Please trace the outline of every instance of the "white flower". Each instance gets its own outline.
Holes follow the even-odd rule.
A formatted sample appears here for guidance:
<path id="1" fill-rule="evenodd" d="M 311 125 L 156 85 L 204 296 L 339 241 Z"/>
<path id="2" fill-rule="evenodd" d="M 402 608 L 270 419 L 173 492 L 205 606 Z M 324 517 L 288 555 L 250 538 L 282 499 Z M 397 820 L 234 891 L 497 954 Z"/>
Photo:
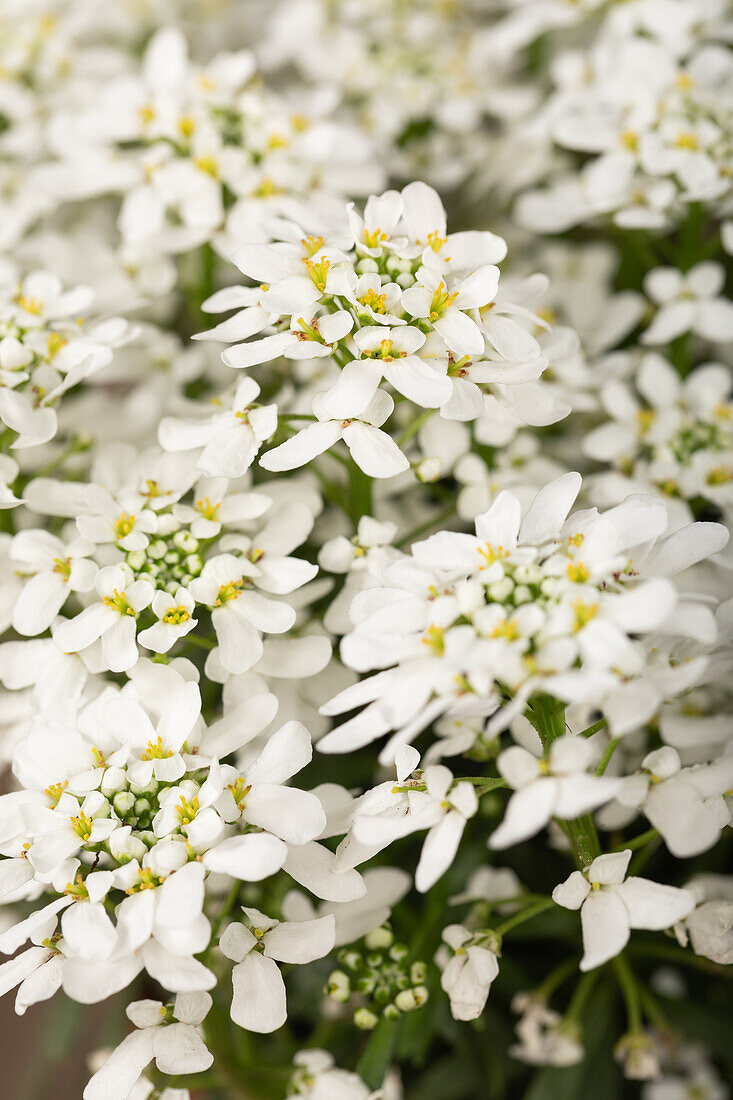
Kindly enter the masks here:
<path id="1" fill-rule="evenodd" d="M 720 295 L 724 285 L 724 272 L 720 263 L 704 262 L 696 265 L 685 274 L 672 267 L 657 268 L 648 273 L 644 282 L 646 292 L 659 308 L 651 324 L 641 336 L 644 344 L 666 344 L 686 332 L 691 332 L 709 341 L 723 343 L 733 339 L 733 304 Z"/>
<path id="2" fill-rule="evenodd" d="M 147 1065 L 154 1060 L 157 1067 L 162 1073 L 171 1075 L 201 1073 L 213 1064 L 213 1058 L 201 1038 L 198 1028 L 208 1013 L 213 1001 L 208 993 L 178 993 L 171 1008 L 152 1000 L 134 1002 L 127 1006 L 126 1013 L 138 1030 L 130 1034 L 116 1049 L 88 1083 L 83 1092 L 84 1100 L 126 1100 Z"/>
<path id="3" fill-rule="evenodd" d="M 167 653 L 178 640 L 190 632 L 197 624 L 197 620 L 193 617 L 195 602 L 189 592 L 184 587 L 179 587 L 172 596 L 169 592 L 156 591 L 152 599 L 151 608 L 159 621 L 138 634 L 138 640 L 141 645 L 158 653 Z"/>
<path id="4" fill-rule="evenodd" d="M 304 964 L 320 958 L 332 951 L 334 943 L 334 917 L 330 915 L 310 921 L 294 922 L 279 922 L 252 908 L 242 907 L 248 924 L 235 922 L 227 926 L 220 939 L 220 948 L 224 954 L 236 963 L 232 971 L 233 995 L 231 1007 L 232 1020 L 246 1030 L 264 1033 L 275 1031 L 287 1020 L 286 990 L 277 962 Z"/>
<path id="5" fill-rule="evenodd" d="M 23 635 L 39 634 L 49 628 L 71 592 L 87 592 L 93 587 L 98 570 L 96 564 L 88 558 L 94 546 L 82 539 L 73 540 L 67 544 L 43 529 L 22 531 L 14 537 L 10 552 L 20 574 L 31 575 L 16 602 L 13 614 L 13 628 Z"/>
<path id="6" fill-rule="evenodd" d="M 490 838 L 490 845 L 495 848 L 508 847 L 528 838 L 549 822 L 553 816 L 565 819 L 574 819 L 597 808 L 613 797 L 618 785 L 617 780 L 585 774 L 597 755 L 594 746 L 582 737 L 566 735 L 553 741 L 546 759 L 538 759 L 527 750 L 517 745 L 504 750 L 498 757 L 497 764 L 500 774 L 516 789 L 507 806 L 503 822 Z"/>
<path id="7" fill-rule="evenodd" d="M 480 935 L 476 936 L 462 925 L 449 925 L 442 931 L 442 939 L 454 952 L 442 969 L 441 986 L 449 996 L 451 1011 L 454 1019 L 465 1021 L 477 1019 L 484 1009 L 491 985 L 500 971 L 496 954 L 489 946 L 483 943 Z"/>
<path id="8" fill-rule="evenodd" d="M 55 624 L 52 635 L 60 648 L 67 653 L 83 651 L 101 639 L 102 658 L 107 668 L 115 672 L 127 671 L 138 659 L 136 640 L 137 616 L 151 603 L 154 592 L 152 585 L 146 580 L 134 580 L 131 570 L 125 565 L 105 567 L 98 572 L 94 583 L 100 599 L 72 618 Z"/>
<path id="9" fill-rule="evenodd" d="M 197 461 L 197 468 L 210 477 L 232 478 L 241 476 L 252 464 L 262 443 L 275 433 L 277 425 L 277 406 L 273 404 L 262 406 L 254 403 L 260 389 L 253 379 L 245 378 L 237 387 L 229 409 L 194 418 L 182 418 L 164 417 L 160 422 L 158 430 L 159 443 L 165 450 L 174 452 L 202 449 Z"/>
<path id="10" fill-rule="evenodd" d="M 553 889 L 553 900 L 565 908 L 581 911 L 584 953 L 579 966 L 582 971 L 594 969 L 620 953 L 628 942 L 631 929 L 663 930 L 690 914 L 694 906 L 694 896 L 688 891 L 636 877 L 625 878 L 632 851 L 627 849 L 621 852 L 600 855 L 582 873 L 575 870 L 565 882 Z"/>
<path id="11" fill-rule="evenodd" d="M 281 634 L 289 630 L 295 620 L 295 612 L 288 604 L 266 598 L 252 588 L 248 578 L 253 574 L 248 561 L 230 554 L 220 554 L 207 562 L 200 576 L 191 582 L 189 589 L 195 600 L 212 608 L 212 622 L 217 636 L 221 661 L 228 672 L 235 673 L 245 672 L 259 660 L 263 653 L 261 632 Z"/>

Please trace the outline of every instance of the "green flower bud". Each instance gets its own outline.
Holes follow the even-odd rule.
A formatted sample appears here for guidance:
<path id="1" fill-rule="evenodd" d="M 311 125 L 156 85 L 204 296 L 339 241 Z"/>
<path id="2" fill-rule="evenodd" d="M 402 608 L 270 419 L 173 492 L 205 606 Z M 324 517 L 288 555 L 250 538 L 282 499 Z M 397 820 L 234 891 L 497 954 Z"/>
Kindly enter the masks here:
<path id="1" fill-rule="evenodd" d="M 135 796 L 131 791 L 121 791 L 113 798 L 113 805 L 117 814 L 121 817 L 126 817 L 134 807 L 136 801 Z"/>
<path id="2" fill-rule="evenodd" d="M 365 943 L 367 948 L 371 951 L 381 950 L 391 947 L 394 941 L 394 936 L 392 932 L 389 928 L 383 926 L 372 930 L 365 937 Z"/>
<path id="3" fill-rule="evenodd" d="M 353 1019 L 355 1026 L 361 1030 L 369 1031 L 372 1030 L 377 1026 L 379 1019 L 372 1011 L 365 1007 L 361 1007 L 356 1010 Z"/>

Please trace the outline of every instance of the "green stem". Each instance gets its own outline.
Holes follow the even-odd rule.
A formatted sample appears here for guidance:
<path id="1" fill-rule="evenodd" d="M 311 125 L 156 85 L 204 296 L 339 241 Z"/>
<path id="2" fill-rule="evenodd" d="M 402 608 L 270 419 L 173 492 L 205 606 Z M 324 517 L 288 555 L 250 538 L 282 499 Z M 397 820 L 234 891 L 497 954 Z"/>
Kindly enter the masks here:
<path id="1" fill-rule="evenodd" d="M 437 527 L 441 527 L 445 520 L 449 519 L 455 512 L 455 502 L 453 499 L 448 506 L 436 516 L 416 528 L 396 541 L 395 546 L 399 548 L 411 542 L 432 529 Z"/>
<path id="2" fill-rule="evenodd" d="M 583 975 L 576 986 L 563 1018 L 565 1022 L 571 1023 L 577 1021 L 598 978 L 600 973 L 599 968 Z"/>
<path id="3" fill-rule="evenodd" d="M 543 898 L 543 899 L 508 919 L 493 930 L 495 935 L 502 937 L 508 932 L 545 911 L 555 906 L 556 903 L 550 898 Z"/>
<path id="4" fill-rule="evenodd" d="M 599 776 L 603 775 L 621 739 L 617 737 L 610 740 L 595 770 L 595 775 Z"/>
<path id="5" fill-rule="evenodd" d="M 578 958 L 574 957 L 566 960 L 551 971 L 536 989 L 536 994 L 546 1001 L 549 1001 L 555 992 L 571 975 L 577 971 L 578 963 Z M 589 978 L 590 974 L 585 976 Z"/>
<path id="6" fill-rule="evenodd" d="M 652 828 L 632 839 L 615 846 L 612 851 L 623 851 L 628 849 L 635 850 L 643 847 L 652 841 L 658 838 L 660 834 L 657 830 Z"/>
<path id="7" fill-rule="evenodd" d="M 389 1067 L 397 1037 L 396 1022 L 383 1017 L 372 1033 L 370 1038 L 356 1066 L 356 1072 L 371 1089 L 377 1089 L 381 1087 L 386 1072 Z"/>
<path id="8" fill-rule="evenodd" d="M 401 448 L 406 444 L 435 413 L 436 409 L 426 409 L 418 416 L 412 422 L 397 439 L 397 445 Z"/>
<path id="9" fill-rule="evenodd" d="M 622 954 L 613 959 L 613 965 L 625 1004 L 628 1022 L 628 1028 L 631 1033 L 639 1033 L 643 1030 L 643 1026 L 639 986 L 626 956 Z"/>
<path id="10" fill-rule="evenodd" d="M 355 528 L 363 516 L 373 514 L 372 490 L 372 481 L 353 460 L 349 460 L 349 511 Z"/>
<path id="11" fill-rule="evenodd" d="M 581 732 L 580 736 L 588 738 L 592 736 L 597 732 L 606 727 L 607 723 L 607 719 L 604 717 Z"/>

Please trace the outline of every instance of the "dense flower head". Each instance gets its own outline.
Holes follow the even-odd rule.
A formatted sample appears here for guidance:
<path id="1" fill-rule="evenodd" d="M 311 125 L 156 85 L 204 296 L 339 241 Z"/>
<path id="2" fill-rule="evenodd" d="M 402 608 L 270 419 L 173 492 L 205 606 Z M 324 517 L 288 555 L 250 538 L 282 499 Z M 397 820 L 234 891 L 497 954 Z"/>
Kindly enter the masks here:
<path id="1" fill-rule="evenodd" d="M 724 863 L 733 817 L 731 522 L 733 515 L 730 9 L 726 0 L 135 0 L 0 0 L 0 966 L 0 986 L 21 1016 L 47 1000 L 29 1088 L 62 1089 L 53 1051 L 81 1057 L 93 1029 L 56 992 L 104 1018 L 105 1047 L 90 1053 L 84 1100 L 183 1100 L 217 1093 L 324 1100 L 422 1100 L 432 1096 L 585 1098 L 599 1080 L 609 1097 L 637 1089 L 644 1100 L 726 1100 L 731 1068 L 723 986 L 733 957 L 733 880 Z"/>
<path id="2" fill-rule="evenodd" d="M 520 501 L 508 491 L 501 492 L 488 511 L 476 519 L 476 535 L 442 532 L 412 546 L 411 555 L 383 568 L 383 586 L 368 590 L 352 602 L 353 628 L 341 645 L 343 661 L 359 671 L 388 669 L 340 694 L 326 706 L 326 713 L 337 714 L 367 703 L 366 709 L 324 738 L 320 749 L 343 752 L 392 730 L 398 731 L 397 744 L 418 734 L 440 714 L 491 716 L 489 732 L 505 729 L 533 693 L 544 692 L 570 703 L 589 703 L 606 715 L 613 733 L 624 734 L 644 723 L 671 689 L 675 675 L 685 685 L 684 661 L 676 672 L 650 672 L 652 642 L 666 644 L 673 668 L 675 640 L 691 634 L 680 608 L 685 605 L 669 576 L 687 556 L 681 547 L 690 546 L 697 561 L 725 547 L 728 532 L 722 525 L 700 524 L 683 529 L 666 541 L 667 509 L 649 497 L 633 497 L 605 513 L 589 510 L 568 514 L 580 487 L 580 475 L 567 473 L 543 488 L 522 520 Z M 714 621 L 701 605 L 696 631 L 706 619 L 714 637 Z M 654 562 L 667 557 L 665 576 L 655 576 Z M 399 705 L 392 701 L 391 685 L 401 684 Z"/>

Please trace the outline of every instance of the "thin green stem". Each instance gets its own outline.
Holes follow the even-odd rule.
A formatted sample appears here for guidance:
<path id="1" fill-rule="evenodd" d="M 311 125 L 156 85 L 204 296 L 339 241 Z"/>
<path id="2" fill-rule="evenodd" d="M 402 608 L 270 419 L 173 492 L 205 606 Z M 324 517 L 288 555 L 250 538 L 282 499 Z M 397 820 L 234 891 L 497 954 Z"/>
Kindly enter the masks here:
<path id="1" fill-rule="evenodd" d="M 612 850 L 617 852 L 629 849 L 635 850 L 643 847 L 660 836 L 658 830 L 652 828 L 632 839 L 615 846 Z"/>
<path id="2" fill-rule="evenodd" d="M 607 726 L 607 719 L 604 717 L 582 731 L 580 735 L 581 736 L 589 738 Z"/>
<path id="3" fill-rule="evenodd" d="M 493 930 L 494 934 L 503 938 L 510 931 L 543 912 L 555 906 L 556 903 L 550 898 L 543 898 L 542 900 L 525 909 L 521 912 L 514 915 Z"/>
<path id="4" fill-rule="evenodd" d="M 614 958 L 613 965 L 626 1008 L 628 1023 L 628 1028 L 631 1033 L 640 1033 L 643 1029 L 643 1025 L 639 985 L 625 955 L 621 954 Z"/>
<path id="5" fill-rule="evenodd" d="M 568 1023 L 573 1023 L 577 1021 L 598 978 L 600 973 L 600 969 L 595 969 L 583 975 L 577 984 L 563 1017 L 564 1021 Z M 573 962 L 574 967 L 578 964 Z"/>
<path id="6" fill-rule="evenodd" d="M 606 747 L 602 756 L 595 770 L 595 775 L 599 776 L 603 775 L 621 739 L 617 737 L 611 739 Z"/>
<path id="7" fill-rule="evenodd" d="M 435 413 L 436 409 L 426 409 L 418 416 L 412 422 L 397 439 L 397 445 L 401 448 L 406 444 Z"/>

